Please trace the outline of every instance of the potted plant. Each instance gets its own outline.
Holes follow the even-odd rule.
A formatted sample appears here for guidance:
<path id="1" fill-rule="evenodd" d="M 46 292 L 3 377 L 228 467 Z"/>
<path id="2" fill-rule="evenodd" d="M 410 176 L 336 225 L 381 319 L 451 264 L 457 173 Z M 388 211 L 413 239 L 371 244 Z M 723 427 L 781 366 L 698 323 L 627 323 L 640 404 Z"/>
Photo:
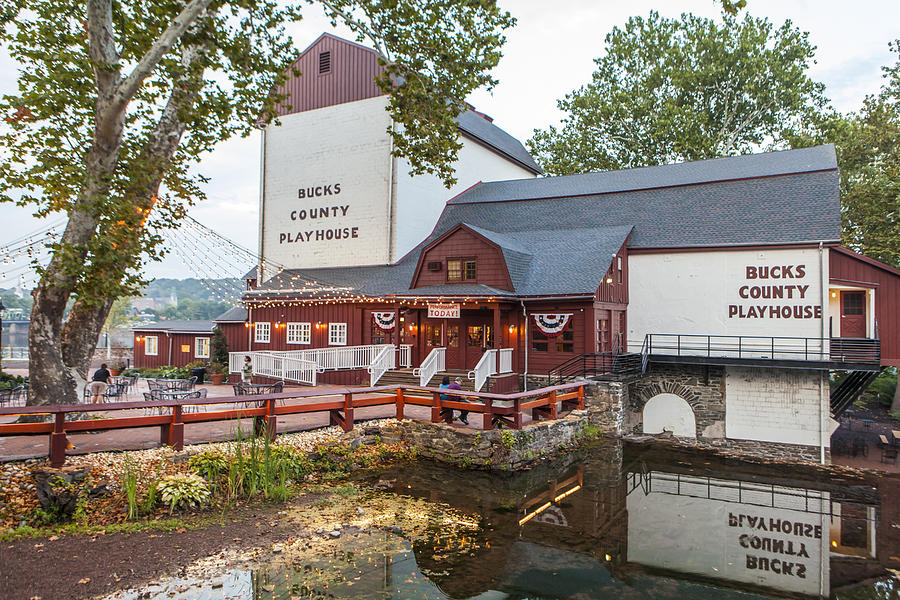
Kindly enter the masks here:
<path id="1" fill-rule="evenodd" d="M 225 369 L 221 362 L 211 361 L 209 367 L 209 371 L 211 380 L 214 385 L 222 385 L 225 374 Z"/>
<path id="2" fill-rule="evenodd" d="M 125 364 L 120 362 L 111 366 L 109 370 L 111 376 L 119 376 L 122 371 L 126 368 Z"/>

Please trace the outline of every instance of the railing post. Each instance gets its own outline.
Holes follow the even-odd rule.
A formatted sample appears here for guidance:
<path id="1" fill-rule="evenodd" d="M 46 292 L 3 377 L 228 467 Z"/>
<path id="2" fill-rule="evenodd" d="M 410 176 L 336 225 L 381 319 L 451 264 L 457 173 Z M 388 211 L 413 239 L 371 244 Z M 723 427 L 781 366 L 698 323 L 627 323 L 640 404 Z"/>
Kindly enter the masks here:
<path id="1" fill-rule="evenodd" d="M 774 335 L 771 339 L 771 341 L 770 360 L 774 360 L 775 359 L 774 346 L 774 342 L 775 338 Z"/>
<path id="2" fill-rule="evenodd" d="M 485 430 L 489 430 L 493 429 L 493 421 L 492 398 L 484 398 L 484 408 L 482 428 Z"/>
<path id="3" fill-rule="evenodd" d="M 166 443 L 171 446 L 177 451 L 183 450 L 184 444 L 184 424 L 182 420 L 182 405 L 173 405 L 172 418 L 166 438 Z"/>
<path id="4" fill-rule="evenodd" d="M 396 390 L 396 420 L 404 420 L 404 412 L 405 404 L 404 391 L 401 387 Z"/>
<path id="5" fill-rule="evenodd" d="M 552 390 L 549 395 L 549 419 L 556 419 L 557 417 L 556 390 Z"/>
<path id="6" fill-rule="evenodd" d="M 580 385 L 577 391 L 578 392 L 577 401 L 578 401 L 577 406 L 578 410 L 584 410 L 584 385 Z"/>
<path id="7" fill-rule="evenodd" d="M 58 468 L 64 466 L 66 455 L 66 450 L 68 443 L 67 437 L 65 433 L 65 413 L 55 413 L 54 429 L 50 436 L 49 445 L 49 451 L 51 466 Z"/>
<path id="8" fill-rule="evenodd" d="M 344 394 L 344 419 L 342 428 L 346 431 L 351 431 L 354 426 L 354 419 L 352 403 L 352 393 Z"/>
<path id="9" fill-rule="evenodd" d="M 522 424 L 523 420 L 521 408 L 521 399 L 517 397 L 514 400 L 513 406 L 514 410 L 513 419 L 513 428 L 518 430 L 522 428 Z"/>
<path id="10" fill-rule="evenodd" d="M 681 334 L 677 335 L 677 356 L 680 356 L 680 340 Z"/>
<path id="11" fill-rule="evenodd" d="M 433 393 L 433 398 L 431 414 L 431 423 L 439 423 L 441 420 L 441 411 L 442 413 L 440 394 L 436 392 Z"/>

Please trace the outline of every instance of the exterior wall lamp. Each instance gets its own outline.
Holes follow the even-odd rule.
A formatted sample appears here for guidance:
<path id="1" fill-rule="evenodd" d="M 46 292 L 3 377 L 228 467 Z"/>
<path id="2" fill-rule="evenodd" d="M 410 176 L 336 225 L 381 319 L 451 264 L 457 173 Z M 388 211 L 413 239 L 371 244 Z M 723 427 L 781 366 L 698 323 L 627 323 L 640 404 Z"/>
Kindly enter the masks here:
<path id="1" fill-rule="evenodd" d="M 516 331 L 516 326 L 514 325 L 510 325 L 508 329 L 508 330 L 510 334 L 514 334 Z"/>

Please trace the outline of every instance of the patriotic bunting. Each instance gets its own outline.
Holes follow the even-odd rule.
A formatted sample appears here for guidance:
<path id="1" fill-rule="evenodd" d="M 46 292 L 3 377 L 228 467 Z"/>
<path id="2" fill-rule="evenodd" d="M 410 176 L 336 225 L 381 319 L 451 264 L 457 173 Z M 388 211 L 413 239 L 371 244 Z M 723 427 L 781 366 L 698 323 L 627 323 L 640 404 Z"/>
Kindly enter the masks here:
<path id="1" fill-rule="evenodd" d="M 375 324 L 381 329 L 385 331 L 389 331 L 393 330 L 396 324 L 396 312 L 373 312 L 372 314 Z"/>
<path id="2" fill-rule="evenodd" d="M 545 313 L 543 314 L 533 314 L 534 322 L 543 334 L 552 337 L 561 334 L 567 325 L 572 315 L 571 313 L 561 313 L 553 314 Z"/>

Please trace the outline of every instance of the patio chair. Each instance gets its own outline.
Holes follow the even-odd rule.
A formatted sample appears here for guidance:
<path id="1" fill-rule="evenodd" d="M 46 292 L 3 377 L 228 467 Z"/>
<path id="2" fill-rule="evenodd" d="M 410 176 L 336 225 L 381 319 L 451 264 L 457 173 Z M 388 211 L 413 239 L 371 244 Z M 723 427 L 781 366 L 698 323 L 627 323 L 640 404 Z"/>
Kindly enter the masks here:
<path id="1" fill-rule="evenodd" d="M 182 398 L 185 399 L 202 399 L 207 397 L 208 390 L 205 388 L 200 388 L 202 389 L 192 391 L 185 394 Z M 200 412 L 200 405 L 183 405 L 183 412 L 187 413 L 190 412 Z"/>
<path id="2" fill-rule="evenodd" d="M 235 396 L 246 395 L 249 393 L 249 388 L 242 382 L 233 385 L 234 394 Z"/>
<path id="3" fill-rule="evenodd" d="M 197 377 L 194 376 L 188 379 L 179 379 L 173 380 L 173 390 L 178 391 L 192 391 L 197 381 Z"/>
<path id="4" fill-rule="evenodd" d="M 155 390 L 165 390 L 169 389 L 169 385 L 168 380 L 162 379 L 147 379 L 148 388 L 151 392 Z"/>
<path id="5" fill-rule="evenodd" d="M 14 389 L 0 390 L 0 406 L 16 406 L 20 405 L 22 394 L 24 391 L 24 387 L 19 386 Z"/>
<path id="6" fill-rule="evenodd" d="M 109 384 L 106 391 L 104 392 L 103 397 L 106 399 L 112 399 L 114 400 L 123 398 L 127 389 L 127 383 L 115 383 Z"/>

